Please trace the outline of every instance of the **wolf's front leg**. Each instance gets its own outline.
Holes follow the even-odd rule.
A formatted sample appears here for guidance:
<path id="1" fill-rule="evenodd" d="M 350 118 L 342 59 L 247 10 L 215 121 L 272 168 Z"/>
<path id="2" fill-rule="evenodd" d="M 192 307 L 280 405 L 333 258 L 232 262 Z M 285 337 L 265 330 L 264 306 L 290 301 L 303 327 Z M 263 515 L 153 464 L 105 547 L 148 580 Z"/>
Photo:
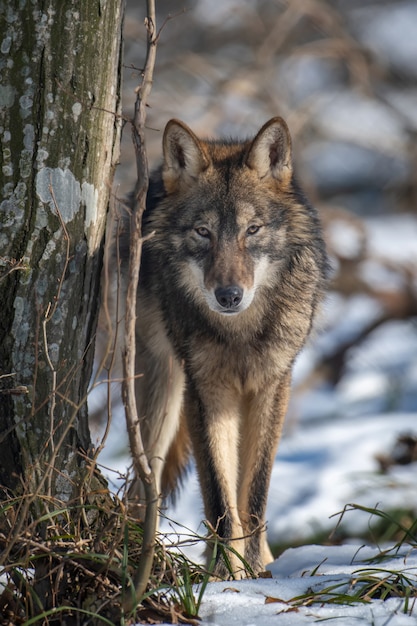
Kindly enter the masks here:
<path id="1" fill-rule="evenodd" d="M 242 426 L 240 456 L 240 465 L 241 471 L 239 483 L 239 511 L 247 537 L 245 549 L 245 558 L 248 563 L 255 573 L 260 573 L 273 558 L 267 542 L 265 516 L 270 479 L 277 448 L 288 404 L 290 388 L 290 375 L 288 375 L 277 385 L 271 385 L 259 391 L 246 403 Z"/>
<path id="2" fill-rule="evenodd" d="M 238 486 L 239 411 L 235 395 L 227 389 L 197 390 L 191 382 L 187 388 L 186 407 L 187 422 L 191 437 L 203 496 L 206 517 L 225 547 L 228 563 L 222 556 L 222 550 L 218 551 L 213 576 L 222 579 L 233 578 L 241 578 L 245 576 L 245 568 L 242 559 L 234 553 L 244 556 L 245 546 L 243 531 L 238 512 L 237 494 Z"/>

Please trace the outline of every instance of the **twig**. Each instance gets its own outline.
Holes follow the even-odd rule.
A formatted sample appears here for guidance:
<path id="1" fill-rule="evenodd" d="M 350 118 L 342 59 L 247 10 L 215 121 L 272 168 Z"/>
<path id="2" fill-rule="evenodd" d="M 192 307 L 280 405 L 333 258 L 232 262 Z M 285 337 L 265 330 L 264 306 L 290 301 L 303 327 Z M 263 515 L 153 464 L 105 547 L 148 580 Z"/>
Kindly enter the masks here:
<path id="1" fill-rule="evenodd" d="M 0 282 L 4 279 L 10 274 L 15 271 L 22 270 L 24 271 L 28 269 L 28 263 L 22 259 L 18 260 L 13 258 L 5 257 L 0 257 L 0 266 L 9 266 L 9 268 L 4 274 L 0 275 Z"/>
<path id="2" fill-rule="evenodd" d="M 144 525 L 142 553 L 138 568 L 133 578 L 134 588 L 124 601 L 124 611 L 131 611 L 140 601 L 146 590 L 152 567 L 155 543 L 158 497 L 155 479 L 144 450 L 137 410 L 135 394 L 135 357 L 136 353 L 135 336 L 137 289 L 143 240 L 142 235 L 142 216 L 145 209 L 149 178 L 145 146 L 146 105 L 152 86 L 156 54 L 157 37 L 154 0 L 147 0 L 147 16 L 145 23 L 147 30 L 147 55 L 141 85 L 137 87 L 134 117 L 132 127 L 132 138 L 135 150 L 137 170 L 137 181 L 134 193 L 134 201 L 131 221 L 128 284 L 126 303 L 125 336 L 125 351 L 123 360 L 124 372 L 123 394 L 127 426 L 135 471 L 144 485 L 146 501 L 146 511 Z"/>
<path id="3" fill-rule="evenodd" d="M 63 283 L 70 259 L 70 238 L 64 221 L 57 203 L 51 180 L 48 188 L 52 199 L 55 211 L 59 219 L 64 235 L 64 239 L 66 243 L 66 254 L 63 268 L 58 283 L 58 289 L 54 299 L 54 305 L 49 301 L 42 324 L 44 348 L 47 363 L 50 369 L 52 377 L 52 388 L 50 396 L 51 405 L 49 410 L 50 424 L 50 436 L 49 436 L 51 455 L 53 458 L 55 451 L 54 439 L 56 398 L 57 384 L 57 372 L 52 362 L 49 350 L 47 335 L 47 326 L 55 313 L 59 302 Z M 48 495 L 51 496 L 52 490 L 52 472 L 48 472 Z"/>

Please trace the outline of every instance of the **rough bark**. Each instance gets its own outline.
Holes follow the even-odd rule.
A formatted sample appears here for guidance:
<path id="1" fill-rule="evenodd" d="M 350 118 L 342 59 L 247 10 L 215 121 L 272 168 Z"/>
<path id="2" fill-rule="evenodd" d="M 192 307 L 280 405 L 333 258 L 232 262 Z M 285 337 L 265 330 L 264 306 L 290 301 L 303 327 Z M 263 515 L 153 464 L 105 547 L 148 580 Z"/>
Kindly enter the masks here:
<path id="1" fill-rule="evenodd" d="M 99 281 L 106 216 L 114 167 L 118 157 L 119 135 L 119 95 L 123 1 L 75 0 L 0 0 L 0 124 L 1 128 L 0 209 L 0 484 L 15 494 L 24 489 L 57 496 L 65 502 L 73 497 L 84 462 L 80 450 L 88 451 L 90 443 L 85 400 L 91 375 L 99 300 Z M 52 463 L 55 470 L 43 480 Z"/>

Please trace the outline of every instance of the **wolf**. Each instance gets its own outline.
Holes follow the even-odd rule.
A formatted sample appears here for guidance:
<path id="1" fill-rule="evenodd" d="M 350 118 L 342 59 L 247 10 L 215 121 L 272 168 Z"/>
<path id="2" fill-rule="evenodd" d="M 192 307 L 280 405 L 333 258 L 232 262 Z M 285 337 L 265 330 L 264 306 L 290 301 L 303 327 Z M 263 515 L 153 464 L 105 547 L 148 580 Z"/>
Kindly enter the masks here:
<path id="1" fill-rule="evenodd" d="M 291 137 L 286 122 L 277 116 L 265 123 L 253 139 L 244 141 L 200 139 L 185 123 L 174 119 L 167 123 L 163 137 L 163 164 L 151 175 L 143 224 L 144 239 L 137 302 L 136 394 L 142 440 L 162 498 L 175 489 L 192 453 L 195 458 L 208 526 L 225 548 L 218 550 L 212 573 L 215 578 L 239 578 L 259 574 L 273 558 L 266 539 L 265 513 L 271 472 L 289 399 L 292 368 L 296 357 L 308 338 L 326 284 L 327 258 L 317 211 L 306 201 L 293 173 Z M 130 500 L 140 503 L 144 493 L 138 478 L 131 487 Z"/>

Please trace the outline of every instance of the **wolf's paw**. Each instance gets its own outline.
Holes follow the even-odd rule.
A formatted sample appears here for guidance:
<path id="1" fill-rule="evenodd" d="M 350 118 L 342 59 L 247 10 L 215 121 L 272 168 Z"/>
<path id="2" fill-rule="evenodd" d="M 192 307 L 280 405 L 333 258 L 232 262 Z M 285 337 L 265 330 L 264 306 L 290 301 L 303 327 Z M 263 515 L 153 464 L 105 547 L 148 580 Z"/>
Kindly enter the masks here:
<path id="1" fill-rule="evenodd" d="M 254 569 L 246 562 L 244 558 L 240 557 L 235 554 L 228 554 L 227 558 L 225 559 L 221 557 L 217 560 L 211 574 L 210 579 L 212 581 L 239 580 L 256 577 L 258 573 L 265 568 L 259 567 Z"/>
<path id="2" fill-rule="evenodd" d="M 211 583 L 212 582 L 218 582 L 232 580 L 240 580 L 253 577 L 249 573 L 242 567 L 238 569 L 232 569 L 228 568 L 225 564 L 219 563 L 214 569 L 209 579 Z"/>

